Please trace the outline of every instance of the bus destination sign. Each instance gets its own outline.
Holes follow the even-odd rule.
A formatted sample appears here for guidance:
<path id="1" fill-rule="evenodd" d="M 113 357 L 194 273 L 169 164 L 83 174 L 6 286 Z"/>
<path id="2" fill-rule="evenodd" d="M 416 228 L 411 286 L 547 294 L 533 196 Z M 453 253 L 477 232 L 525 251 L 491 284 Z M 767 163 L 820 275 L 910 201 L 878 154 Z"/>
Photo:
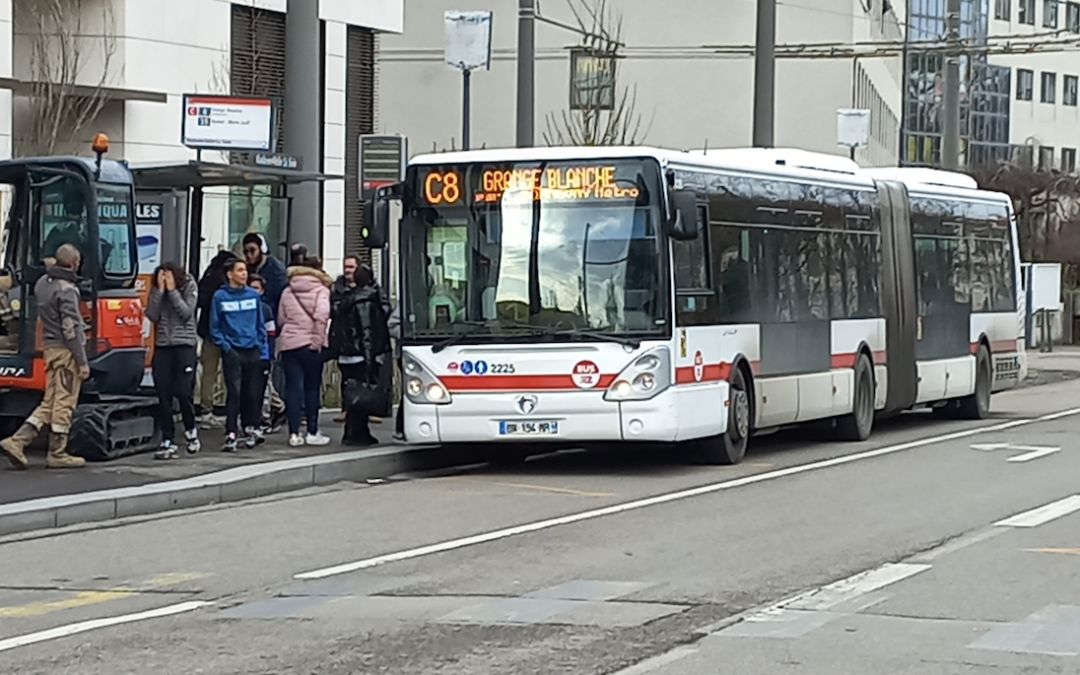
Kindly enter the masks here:
<path id="1" fill-rule="evenodd" d="M 422 200 L 429 205 L 457 205 L 470 196 L 474 204 L 499 203 L 505 195 L 514 200 L 553 201 L 637 199 L 640 195 L 640 187 L 629 181 L 619 181 L 616 177 L 617 167 L 609 165 L 587 165 L 545 168 L 496 168 L 480 167 L 474 186 L 466 187 L 462 168 L 432 168 L 421 174 L 419 186 Z"/>

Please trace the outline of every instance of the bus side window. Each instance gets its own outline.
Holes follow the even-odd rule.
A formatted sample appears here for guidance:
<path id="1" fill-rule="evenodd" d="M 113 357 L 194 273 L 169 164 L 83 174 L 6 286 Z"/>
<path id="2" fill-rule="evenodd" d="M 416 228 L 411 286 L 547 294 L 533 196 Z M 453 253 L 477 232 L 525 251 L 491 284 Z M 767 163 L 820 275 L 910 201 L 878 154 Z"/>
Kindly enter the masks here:
<path id="1" fill-rule="evenodd" d="M 709 244 L 708 209 L 705 204 L 699 204 L 697 209 L 699 237 L 690 241 L 673 241 L 674 279 L 676 294 L 676 304 L 675 311 L 677 324 L 681 326 L 714 324 L 718 322 L 718 308 L 709 262 Z"/>

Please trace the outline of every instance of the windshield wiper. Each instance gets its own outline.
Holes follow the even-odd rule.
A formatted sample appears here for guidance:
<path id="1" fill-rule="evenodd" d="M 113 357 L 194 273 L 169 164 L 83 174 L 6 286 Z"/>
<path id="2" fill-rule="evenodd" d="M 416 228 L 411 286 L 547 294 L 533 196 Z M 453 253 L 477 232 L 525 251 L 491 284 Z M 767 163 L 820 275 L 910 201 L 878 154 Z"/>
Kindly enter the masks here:
<path id="1" fill-rule="evenodd" d="M 564 329 L 548 329 L 545 334 L 556 336 L 564 335 L 575 337 L 581 337 L 595 340 L 611 342 L 631 347 L 635 349 L 639 348 L 642 341 L 638 338 L 619 336 L 596 331 L 571 328 Z"/>
<path id="2" fill-rule="evenodd" d="M 450 337 L 431 345 L 431 349 L 432 353 L 437 353 L 451 346 L 458 344 L 467 337 L 478 335 L 481 332 L 475 329 L 479 327 L 485 327 L 485 324 L 478 322 L 474 323 L 465 324 L 468 328 Z"/>

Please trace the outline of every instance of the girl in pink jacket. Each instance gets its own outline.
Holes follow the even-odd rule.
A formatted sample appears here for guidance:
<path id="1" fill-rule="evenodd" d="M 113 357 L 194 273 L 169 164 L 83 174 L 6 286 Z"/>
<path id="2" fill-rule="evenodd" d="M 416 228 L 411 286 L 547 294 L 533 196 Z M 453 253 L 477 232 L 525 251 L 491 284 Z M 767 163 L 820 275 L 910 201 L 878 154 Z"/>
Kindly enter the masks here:
<path id="1" fill-rule="evenodd" d="M 302 264 L 289 267 L 287 271 L 288 284 L 281 297 L 278 314 L 277 348 L 280 354 L 286 382 L 285 400 L 287 420 L 290 434 L 289 444 L 294 447 L 303 445 L 322 446 L 329 443 L 329 438 L 319 432 L 318 428 L 323 367 L 325 362 L 324 351 L 328 345 L 328 324 L 330 315 L 331 279 L 322 269 L 321 259 L 309 255 Z M 300 434 L 301 416 L 306 417 L 307 429 L 306 437 Z"/>

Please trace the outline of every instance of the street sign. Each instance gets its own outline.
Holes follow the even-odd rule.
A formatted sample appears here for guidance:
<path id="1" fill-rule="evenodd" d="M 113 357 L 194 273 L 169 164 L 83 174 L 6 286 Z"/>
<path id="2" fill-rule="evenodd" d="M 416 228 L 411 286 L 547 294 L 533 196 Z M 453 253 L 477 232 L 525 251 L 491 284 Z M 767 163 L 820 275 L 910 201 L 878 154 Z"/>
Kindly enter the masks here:
<path id="1" fill-rule="evenodd" d="M 377 189 L 402 181 L 407 160 L 407 137 L 395 135 L 362 135 L 359 140 L 359 158 L 360 192 L 359 199 L 365 201 L 371 199 Z"/>
<path id="2" fill-rule="evenodd" d="M 1019 451 L 1023 453 L 1009 457 L 1006 461 L 1013 463 L 1023 463 L 1043 457 L 1051 455 L 1061 451 L 1061 447 L 1047 446 L 1041 446 L 1019 445 L 1007 443 L 987 443 L 985 444 L 975 444 L 971 445 L 972 449 L 985 452 L 1009 450 L 1007 451 Z"/>
<path id="3" fill-rule="evenodd" d="M 237 151 L 273 151 L 273 103 L 271 98 L 186 94 L 183 97 L 182 144 L 190 148 Z"/>
<path id="4" fill-rule="evenodd" d="M 490 69 L 492 25 L 493 12 L 489 11 L 446 11 L 444 15 L 445 23 L 445 61 L 448 66 L 463 71 L 478 69 Z"/>
<path id="5" fill-rule="evenodd" d="M 613 110 L 615 106 L 615 85 L 617 62 L 617 54 L 586 48 L 573 48 L 571 52 L 570 110 Z"/>

